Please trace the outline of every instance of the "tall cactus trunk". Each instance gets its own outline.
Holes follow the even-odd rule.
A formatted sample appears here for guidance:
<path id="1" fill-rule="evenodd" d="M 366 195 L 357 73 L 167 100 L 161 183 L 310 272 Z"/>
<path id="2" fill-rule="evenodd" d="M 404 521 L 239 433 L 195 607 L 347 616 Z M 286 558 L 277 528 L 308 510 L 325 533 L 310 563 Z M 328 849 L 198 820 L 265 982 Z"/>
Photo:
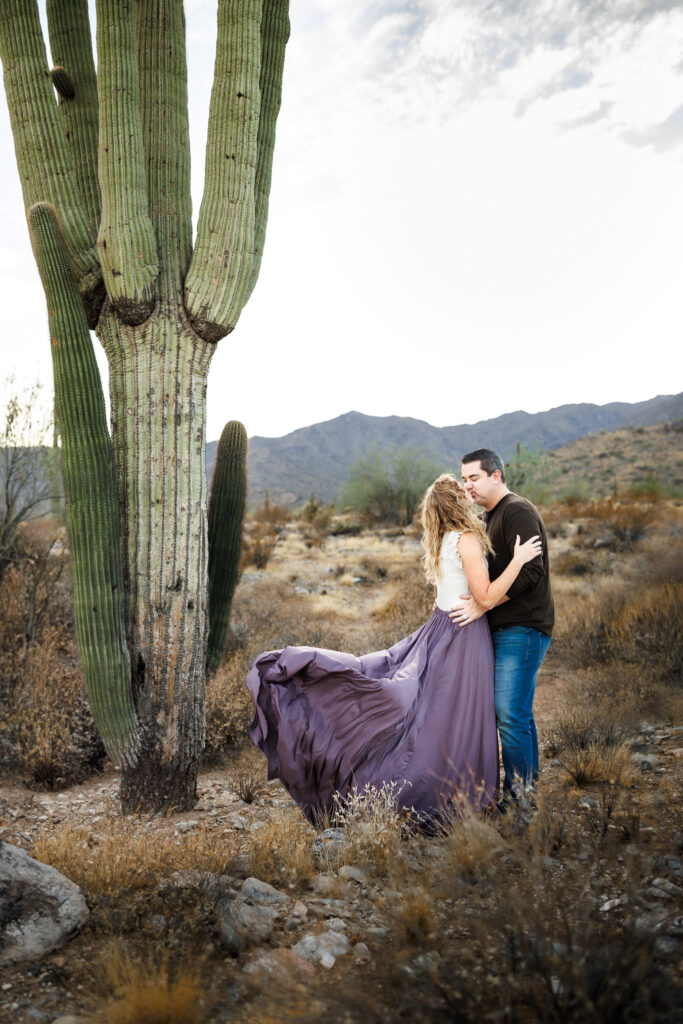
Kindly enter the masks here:
<path id="1" fill-rule="evenodd" d="M 196 774 L 204 736 L 205 657 L 207 626 L 207 558 L 205 443 L 207 373 L 213 349 L 194 335 L 181 309 L 156 313 L 140 326 L 124 326 L 105 308 L 98 330 L 110 363 L 113 444 L 118 486 L 126 591 L 128 595 L 128 644 L 131 654 L 133 696 L 142 730 L 142 751 L 135 768 L 123 770 L 121 793 L 123 810 L 189 809 L 196 801 Z"/>
<path id="2" fill-rule="evenodd" d="M 195 803 L 197 770 L 202 746 L 207 624 L 207 541 L 205 457 L 206 380 L 215 342 L 233 329 L 258 275 L 266 223 L 274 138 L 288 30 L 287 0 L 218 0 L 218 28 L 203 199 L 193 254 L 184 12 L 181 0 L 97 0 L 98 63 L 96 72 L 90 45 L 88 0 L 46 0 L 51 46 L 57 66 L 49 73 L 37 0 L 4 0 L 0 22 L 0 49 L 25 205 L 33 208 L 38 228 L 50 203 L 61 226 L 65 247 L 59 275 L 43 274 L 51 315 L 75 341 L 87 339 L 87 326 L 96 328 L 109 360 L 113 447 L 123 560 L 122 587 L 109 587 L 107 565 L 115 562 L 119 545 L 102 530 L 73 521 L 83 544 L 84 567 L 91 552 L 102 556 L 92 571 L 79 574 L 83 589 L 124 591 L 127 647 L 115 678 L 109 679 L 106 645 L 101 638 L 81 649 L 91 654 L 93 710 L 123 769 L 121 797 L 124 810 L 188 809 Z M 65 479 L 68 507 L 85 513 L 98 505 L 99 490 L 76 472 L 92 441 L 89 431 L 69 430 L 72 479 Z M 71 367 L 65 369 L 64 394 L 72 398 L 74 417 L 87 399 Z M 99 603 L 80 601 L 83 638 L 97 635 Z M 107 505 L 116 507 L 112 484 Z M 123 624 L 114 638 L 123 645 Z M 81 309 L 77 332 L 74 308 Z"/>

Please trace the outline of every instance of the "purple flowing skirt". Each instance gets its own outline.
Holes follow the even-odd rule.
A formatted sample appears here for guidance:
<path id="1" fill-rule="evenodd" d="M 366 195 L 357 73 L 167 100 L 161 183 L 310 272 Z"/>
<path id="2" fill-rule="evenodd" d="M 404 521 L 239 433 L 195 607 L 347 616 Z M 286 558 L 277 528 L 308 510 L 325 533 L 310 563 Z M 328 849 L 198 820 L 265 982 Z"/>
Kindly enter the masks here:
<path id="1" fill-rule="evenodd" d="M 346 796 L 354 788 L 361 792 L 368 786 L 394 782 L 399 806 L 413 808 L 423 820 L 437 819 L 447 806 L 458 807 L 463 801 L 476 810 L 493 801 L 498 784 L 498 750 L 493 690 L 493 649 L 485 616 L 463 628 L 453 624 L 446 613 L 437 608 L 422 627 L 389 649 L 356 657 L 348 653 L 309 647 L 291 647 L 259 655 L 245 680 L 256 707 L 250 736 L 267 757 L 269 778 L 279 778 L 310 820 L 315 821 L 321 811 L 332 811 L 334 791 Z"/>

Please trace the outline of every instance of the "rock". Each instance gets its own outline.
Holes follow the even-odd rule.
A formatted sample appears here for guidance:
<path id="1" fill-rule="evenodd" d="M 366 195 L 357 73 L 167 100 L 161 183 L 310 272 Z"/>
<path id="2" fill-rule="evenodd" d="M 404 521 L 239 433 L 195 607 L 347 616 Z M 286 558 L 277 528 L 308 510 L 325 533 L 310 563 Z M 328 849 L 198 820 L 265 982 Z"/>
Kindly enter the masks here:
<path id="1" fill-rule="evenodd" d="M 654 767 L 658 762 L 656 757 L 653 754 L 633 753 L 629 757 L 633 763 L 638 764 L 643 772 L 647 772 L 652 771 Z"/>
<path id="2" fill-rule="evenodd" d="M 289 902 L 290 897 L 273 886 L 254 877 L 248 877 L 242 885 L 240 894 L 241 898 L 253 904 L 268 906 L 281 906 Z"/>
<path id="3" fill-rule="evenodd" d="M 222 896 L 216 906 L 216 912 L 220 936 L 223 943 L 232 954 L 237 955 L 249 946 L 265 942 L 271 937 L 278 911 L 270 907 L 249 904 L 238 897 Z"/>
<path id="4" fill-rule="evenodd" d="M 603 903 L 600 907 L 600 912 L 606 913 L 618 907 L 623 905 L 624 900 L 621 898 L 613 898 Z"/>
<path id="5" fill-rule="evenodd" d="M 660 930 L 667 916 L 665 912 L 658 911 L 640 915 L 635 919 L 633 929 L 636 936 L 647 939 L 654 933 Z"/>
<path id="6" fill-rule="evenodd" d="M 367 935 L 372 938 L 380 940 L 386 940 L 388 933 L 386 928 L 379 926 L 372 926 L 367 928 Z"/>
<path id="7" fill-rule="evenodd" d="M 369 880 L 369 874 L 363 869 L 353 865 L 342 865 L 339 870 L 338 874 L 342 878 L 356 882 L 362 885 L 366 885 Z"/>
<path id="8" fill-rule="evenodd" d="M 332 863 L 337 863 L 346 845 L 346 836 L 344 828 L 331 828 L 325 830 L 317 835 L 315 839 L 313 849 L 314 857 L 319 866 L 325 867 Z"/>
<path id="9" fill-rule="evenodd" d="M 309 887 L 316 893 L 322 896 L 325 896 L 336 889 L 336 884 L 333 878 L 325 874 L 316 874 L 309 881 Z"/>
<path id="10" fill-rule="evenodd" d="M 353 947 L 352 952 L 356 962 L 368 962 L 371 958 L 370 951 L 366 944 L 362 942 L 358 942 Z"/>
<path id="11" fill-rule="evenodd" d="M 84 1019 L 71 1015 L 63 1015 L 53 1020 L 52 1024 L 85 1024 Z"/>
<path id="12" fill-rule="evenodd" d="M 189 820 L 178 823 L 176 831 L 183 833 L 190 831 L 200 823 L 196 820 Z"/>
<path id="13" fill-rule="evenodd" d="M 670 752 L 673 757 L 678 759 L 683 758 L 683 748 L 673 748 Z"/>
<path id="14" fill-rule="evenodd" d="M 293 948 L 294 953 L 303 959 L 313 963 L 317 962 L 328 968 L 333 967 L 336 957 L 349 952 L 350 944 L 345 934 L 332 931 L 328 931 L 317 934 L 309 934 L 299 941 Z M 322 963 L 324 957 L 326 962 Z"/>
<path id="15" fill-rule="evenodd" d="M 658 936 L 653 947 L 653 952 L 655 956 L 666 957 L 672 957 L 677 955 L 679 950 L 679 943 L 676 938 L 668 936 Z"/>
<path id="16" fill-rule="evenodd" d="M 670 898 L 683 896 L 683 889 L 669 880 L 661 877 L 657 877 L 652 880 L 652 886 L 664 892 Z"/>
<path id="17" fill-rule="evenodd" d="M 280 976 L 287 978 L 298 972 L 313 973 L 313 967 L 309 962 L 300 957 L 292 949 L 280 948 L 260 953 L 244 967 L 244 973 L 251 975 L 256 974 L 262 974 L 270 976 Z"/>
<path id="18" fill-rule="evenodd" d="M 302 925 L 305 921 L 308 915 L 308 909 L 305 904 L 297 901 L 292 910 L 285 923 L 285 927 L 289 930 L 294 930 Z"/>
<path id="19" fill-rule="evenodd" d="M 327 926 L 329 930 L 339 933 L 345 931 L 347 927 L 346 922 L 342 919 L 338 917 L 330 917 L 327 922 Z"/>
<path id="20" fill-rule="evenodd" d="M 22 850 L 0 841 L 0 957 L 0 965 L 39 958 L 64 943 L 83 926 L 88 916 L 86 901 L 79 887 L 52 867 L 35 861 Z"/>

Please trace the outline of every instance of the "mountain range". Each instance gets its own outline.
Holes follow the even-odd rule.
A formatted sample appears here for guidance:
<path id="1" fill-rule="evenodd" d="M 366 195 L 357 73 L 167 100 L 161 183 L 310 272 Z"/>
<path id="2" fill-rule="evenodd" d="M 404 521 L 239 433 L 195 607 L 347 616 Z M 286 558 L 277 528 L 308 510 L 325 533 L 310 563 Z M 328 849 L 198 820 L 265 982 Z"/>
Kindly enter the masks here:
<path id="1" fill-rule="evenodd" d="M 683 393 L 656 397 L 639 403 L 569 404 L 535 414 L 518 411 L 470 424 L 436 427 L 418 419 L 397 416 L 375 417 L 352 411 L 333 419 L 301 428 L 279 438 L 253 436 L 249 442 L 249 505 L 263 501 L 267 490 L 270 501 L 295 506 L 301 504 L 313 494 L 328 503 L 337 497 L 355 460 L 369 449 L 381 451 L 409 445 L 432 457 L 446 469 L 458 470 L 461 454 L 478 447 L 494 448 L 505 460 L 512 455 L 518 442 L 533 449 L 555 450 L 585 435 L 626 426 L 644 426 L 683 418 Z M 207 443 L 207 472 L 212 475 L 217 441 Z"/>

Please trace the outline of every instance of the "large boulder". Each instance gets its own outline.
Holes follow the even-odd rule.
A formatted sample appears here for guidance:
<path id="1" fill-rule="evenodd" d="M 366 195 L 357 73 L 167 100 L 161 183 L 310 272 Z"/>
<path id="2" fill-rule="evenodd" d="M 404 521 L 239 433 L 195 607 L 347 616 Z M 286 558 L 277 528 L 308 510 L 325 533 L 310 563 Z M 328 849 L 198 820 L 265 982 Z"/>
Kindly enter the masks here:
<path id="1" fill-rule="evenodd" d="M 79 887 L 55 869 L 31 858 L 25 851 L 0 841 L 0 965 L 41 957 L 64 943 L 82 927 L 88 916 L 86 901 Z"/>

